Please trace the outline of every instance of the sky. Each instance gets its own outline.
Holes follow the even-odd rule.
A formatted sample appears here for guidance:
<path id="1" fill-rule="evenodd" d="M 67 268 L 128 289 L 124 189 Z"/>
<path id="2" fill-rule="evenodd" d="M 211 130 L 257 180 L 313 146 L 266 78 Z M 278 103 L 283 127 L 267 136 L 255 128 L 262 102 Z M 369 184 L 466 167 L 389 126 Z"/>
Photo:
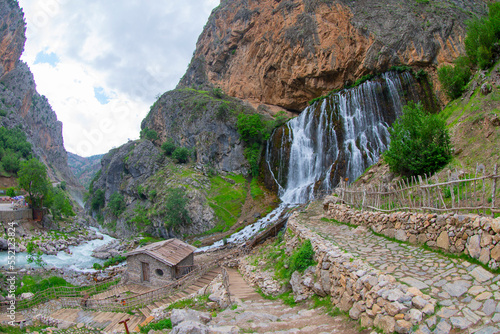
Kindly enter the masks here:
<path id="1" fill-rule="evenodd" d="M 33 72 L 39 93 L 46 96 L 63 125 L 63 134 L 66 150 L 81 156 L 88 156 L 105 153 L 139 136 L 141 122 L 158 96 L 174 88 L 186 70 L 196 46 L 196 42 L 212 10 L 219 4 L 218 0 L 19 0 L 27 22 L 27 39 L 24 52 L 21 59 L 27 63 Z"/>

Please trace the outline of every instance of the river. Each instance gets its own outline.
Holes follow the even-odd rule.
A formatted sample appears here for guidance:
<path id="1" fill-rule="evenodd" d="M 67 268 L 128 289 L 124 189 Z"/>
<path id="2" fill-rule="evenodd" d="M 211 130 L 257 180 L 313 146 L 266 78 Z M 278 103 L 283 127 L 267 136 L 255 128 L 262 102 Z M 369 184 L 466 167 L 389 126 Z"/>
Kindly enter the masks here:
<path id="1" fill-rule="evenodd" d="M 96 231 L 98 235 L 104 236 L 102 240 L 98 239 L 92 240 L 81 244 L 77 246 L 70 246 L 69 248 L 72 254 L 68 254 L 61 250 L 57 255 L 48 255 L 44 254 L 42 258 L 47 264 L 47 268 L 51 267 L 72 269 L 78 271 L 84 271 L 93 267 L 93 263 L 99 263 L 101 264 L 105 261 L 90 256 L 93 250 L 114 240 L 111 236 L 104 234 L 98 232 L 96 228 L 91 227 L 89 228 Z M 27 263 L 27 253 L 21 252 L 16 254 L 16 259 L 15 268 L 24 268 L 35 267 L 35 265 Z M 0 267 L 6 268 L 7 264 L 8 254 L 7 252 L 0 252 Z"/>

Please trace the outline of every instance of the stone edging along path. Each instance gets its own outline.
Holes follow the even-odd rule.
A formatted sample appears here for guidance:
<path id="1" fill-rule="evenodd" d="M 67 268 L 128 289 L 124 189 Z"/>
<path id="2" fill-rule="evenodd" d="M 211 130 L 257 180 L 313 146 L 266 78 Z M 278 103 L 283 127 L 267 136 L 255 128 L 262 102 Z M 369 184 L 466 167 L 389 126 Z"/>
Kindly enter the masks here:
<path id="1" fill-rule="evenodd" d="M 387 333 L 451 333 L 500 333 L 500 326 L 500 276 L 493 274 L 479 266 L 468 262 L 449 258 L 413 245 L 401 244 L 373 234 L 365 227 L 352 228 L 348 226 L 325 221 L 321 203 L 315 201 L 305 212 L 292 214 L 287 227 L 302 240 L 310 239 L 315 251 L 315 257 L 318 263 L 315 272 L 316 282 L 312 283 L 304 275 L 302 283 L 304 292 L 321 290 L 332 297 L 332 302 L 344 311 L 348 311 L 351 318 L 360 320 L 362 326 L 367 327 L 375 326 Z M 329 210 L 331 216 L 332 208 L 330 203 Z"/>

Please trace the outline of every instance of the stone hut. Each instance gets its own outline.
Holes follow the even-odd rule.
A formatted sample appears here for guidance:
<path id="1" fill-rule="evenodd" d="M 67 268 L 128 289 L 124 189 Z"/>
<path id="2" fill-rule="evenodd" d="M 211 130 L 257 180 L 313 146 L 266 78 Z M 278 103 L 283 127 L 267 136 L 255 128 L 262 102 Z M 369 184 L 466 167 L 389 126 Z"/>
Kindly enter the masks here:
<path id="1" fill-rule="evenodd" d="M 171 239 L 158 242 L 140 248 L 125 254 L 127 257 L 127 270 L 129 281 L 134 282 L 148 284 L 156 286 L 164 285 L 188 273 L 193 265 L 193 254 L 196 248 L 178 239 Z"/>

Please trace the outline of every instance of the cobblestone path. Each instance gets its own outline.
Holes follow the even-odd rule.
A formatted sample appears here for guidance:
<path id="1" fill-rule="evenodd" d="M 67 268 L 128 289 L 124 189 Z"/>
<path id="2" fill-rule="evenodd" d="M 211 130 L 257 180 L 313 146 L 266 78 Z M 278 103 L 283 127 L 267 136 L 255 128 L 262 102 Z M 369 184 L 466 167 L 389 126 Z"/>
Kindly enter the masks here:
<path id="1" fill-rule="evenodd" d="M 500 275 L 495 275 L 479 266 L 459 259 L 452 259 L 431 251 L 425 250 L 417 246 L 402 244 L 376 235 L 362 227 L 354 228 L 346 225 L 324 220 L 320 202 L 309 207 L 306 213 L 301 215 L 301 221 L 306 227 L 332 242 L 345 251 L 365 261 L 375 268 L 392 275 L 401 282 L 417 288 L 437 300 L 439 306 L 434 315 L 428 318 L 420 328 L 420 333 L 476 333 L 481 334 L 500 333 Z"/>

